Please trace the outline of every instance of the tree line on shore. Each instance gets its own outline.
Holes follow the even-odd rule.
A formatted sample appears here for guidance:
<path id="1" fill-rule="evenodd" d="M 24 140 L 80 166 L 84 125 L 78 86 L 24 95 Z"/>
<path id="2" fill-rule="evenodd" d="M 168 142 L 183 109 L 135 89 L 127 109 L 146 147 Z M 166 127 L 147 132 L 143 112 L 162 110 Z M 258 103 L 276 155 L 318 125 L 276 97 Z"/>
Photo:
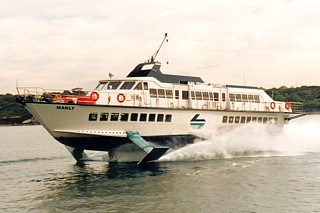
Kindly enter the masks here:
<path id="1" fill-rule="evenodd" d="M 271 96 L 275 100 L 279 101 L 292 102 L 299 102 L 303 103 L 303 111 L 307 113 L 310 112 L 320 112 L 320 86 L 311 86 L 291 87 L 289 88 L 283 86 L 279 88 L 266 89 L 267 94 Z M 3 95 L 0 94 L 0 125 L 5 125 L 24 124 L 22 123 L 31 124 L 35 124 L 34 120 L 32 120 L 32 116 L 22 105 L 15 101 L 18 95 L 7 94 Z"/>
<path id="2" fill-rule="evenodd" d="M 303 103 L 303 111 L 307 113 L 310 112 L 320 112 L 320 86 L 308 86 L 294 87 L 296 88 L 290 87 L 290 88 L 282 86 L 283 87 L 278 88 L 274 88 L 265 90 L 268 95 L 272 97 L 273 97 L 273 99 L 278 101 L 293 102 L 299 102 Z"/>

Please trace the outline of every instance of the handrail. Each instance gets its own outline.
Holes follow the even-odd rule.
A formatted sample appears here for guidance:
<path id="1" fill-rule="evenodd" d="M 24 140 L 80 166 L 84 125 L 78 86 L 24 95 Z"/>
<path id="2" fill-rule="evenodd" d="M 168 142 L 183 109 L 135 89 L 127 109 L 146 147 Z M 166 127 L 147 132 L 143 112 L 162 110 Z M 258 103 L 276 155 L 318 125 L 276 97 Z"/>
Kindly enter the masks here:
<path id="1" fill-rule="evenodd" d="M 303 103 L 301 102 L 287 102 L 290 103 L 292 111 L 292 112 L 297 113 L 302 113 L 303 111 Z"/>
<path id="2" fill-rule="evenodd" d="M 89 91 L 73 91 L 57 89 L 44 89 L 40 87 L 16 87 L 18 94 L 22 99 L 31 101 L 36 102 L 42 102 L 46 101 L 51 100 L 51 101 L 55 99 L 56 95 L 58 95 L 67 98 L 65 97 L 86 96 L 88 92 Z"/>

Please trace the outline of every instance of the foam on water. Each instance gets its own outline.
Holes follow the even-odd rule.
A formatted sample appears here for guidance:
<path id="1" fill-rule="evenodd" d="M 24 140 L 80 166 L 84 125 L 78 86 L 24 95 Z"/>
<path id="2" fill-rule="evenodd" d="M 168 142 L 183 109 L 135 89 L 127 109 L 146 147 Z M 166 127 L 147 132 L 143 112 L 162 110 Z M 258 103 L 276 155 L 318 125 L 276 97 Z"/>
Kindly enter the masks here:
<path id="1" fill-rule="evenodd" d="M 219 159 L 242 157 L 258 157 L 281 156 L 301 155 L 314 152 L 320 152 L 320 116 L 306 116 L 308 117 L 299 120 L 290 122 L 288 125 L 285 125 L 282 131 L 276 133 L 268 131 L 269 126 L 260 124 L 251 124 L 245 125 L 222 134 L 215 130 L 202 130 L 202 134 L 209 136 L 207 140 L 196 142 L 179 149 L 175 150 L 160 158 L 160 161 L 181 161 L 192 160 Z"/>

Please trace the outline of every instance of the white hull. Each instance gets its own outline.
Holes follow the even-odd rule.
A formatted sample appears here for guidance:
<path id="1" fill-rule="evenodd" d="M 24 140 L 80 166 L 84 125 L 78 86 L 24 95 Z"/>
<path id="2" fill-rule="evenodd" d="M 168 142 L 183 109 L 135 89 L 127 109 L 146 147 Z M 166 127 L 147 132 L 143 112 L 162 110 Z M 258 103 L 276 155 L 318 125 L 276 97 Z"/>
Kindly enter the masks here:
<path id="1" fill-rule="evenodd" d="M 168 145 L 170 147 L 176 144 L 169 140 L 179 139 L 186 140 L 181 142 L 189 142 L 198 137 L 197 132 L 198 129 L 223 129 L 234 128 L 241 125 L 245 125 L 248 121 L 242 119 L 248 119 L 252 120 L 255 116 L 260 121 L 270 127 L 270 129 L 281 129 L 291 113 L 258 112 L 246 111 L 197 110 L 183 109 L 150 108 L 96 105 L 82 105 L 68 104 L 26 103 L 26 107 L 47 130 L 54 138 L 63 143 L 70 146 L 96 150 L 108 150 L 114 148 L 130 141 L 127 138 L 127 132 L 139 132 L 142 137 L 150 141 Z M 97 143 L 95 140 L 102 141 L 99 145 L 90 146 L 90 138 Z M 137 121 L 131 121 L 130 117 L 133 112 L 138 114 Z M 111 114 L 119 114 L 118 121 L 111 121 Z M 140 121 L 141 114 L 147 114 L 147 121 Z M 155 121 L 148 121 L 148 116 L 155 113 Z M 100 115 L 108 113 L 108 119 L 100 120 Z M 129 113 L 126 121 L 121 121 L 121 115 Z M 91 120 L 89 118 L 92 113 L 97 115 L 97 119 Z M 160 113 L 164 117 L 162 121 L 157 121 L 157 117 Z M 164 120 L 167 115 L 171 117 L 170 121 Z M 87 142 L 82 142 L 83 138 Z M 227 121 L 224 119 L 227 115 Z"/>

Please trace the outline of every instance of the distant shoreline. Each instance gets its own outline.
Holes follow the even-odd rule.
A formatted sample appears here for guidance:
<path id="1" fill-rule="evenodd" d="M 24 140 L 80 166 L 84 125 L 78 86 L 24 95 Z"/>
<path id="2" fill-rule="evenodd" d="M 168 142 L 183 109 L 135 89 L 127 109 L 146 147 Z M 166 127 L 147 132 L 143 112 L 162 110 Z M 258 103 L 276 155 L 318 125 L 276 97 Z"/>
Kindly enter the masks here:
<path id="1" fill-rule="evenodd" d="M 320 111 L 317 111 L 313 112 L 304 112 L 308 115 L 319 115 L 320 113 Z"/>

